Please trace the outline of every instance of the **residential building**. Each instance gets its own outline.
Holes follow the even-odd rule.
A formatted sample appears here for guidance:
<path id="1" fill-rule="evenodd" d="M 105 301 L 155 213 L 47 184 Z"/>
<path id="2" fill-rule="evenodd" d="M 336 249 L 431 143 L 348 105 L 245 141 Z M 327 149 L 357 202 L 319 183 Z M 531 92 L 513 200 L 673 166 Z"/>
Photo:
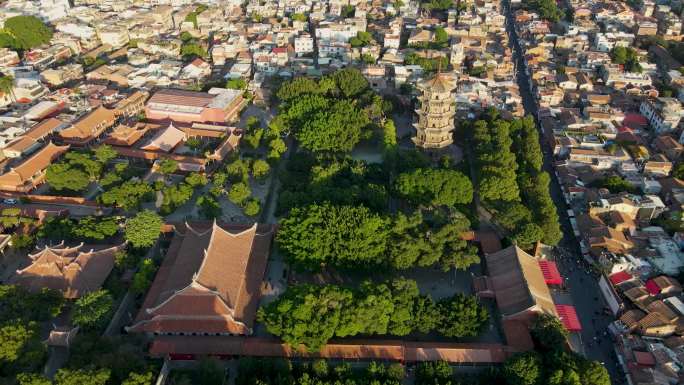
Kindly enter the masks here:
<path id="1" fill-rule="evenodd" d="M 170 89 L 163 89 L 156 92 L 147 102 L 145 111 L 147 119 L 156 120 L 163 120 L 168 119 L 180 122 L 208 122 L 223 123 L 235 119 L 243 103 L 242 91 L 226 89 L 212 88 L 208 93 Z"/>
<path id="2" fill-rule="evenodd" d="M 650 125 L 657 134 L 667 133 L 676 130 L 684 113 L 682 106 L 680 101 L 674 98 L 667 98 L 661 97 L 654 100 L 647 100 L 641 103 L 640 107 L 640 111 L 648 120 Z"/>

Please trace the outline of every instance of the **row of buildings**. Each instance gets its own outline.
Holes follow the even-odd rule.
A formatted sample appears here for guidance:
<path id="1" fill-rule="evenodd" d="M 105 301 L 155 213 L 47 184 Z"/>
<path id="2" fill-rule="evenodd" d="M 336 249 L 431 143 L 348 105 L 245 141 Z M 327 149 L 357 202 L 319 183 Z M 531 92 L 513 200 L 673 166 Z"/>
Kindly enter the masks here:
<path id="1" fill-rule="evenodd" d="M 544 20 L 534 11 L 519 9 L 514 13 L 515 30 L 518 36 L 527 84 L 538 106 L 537 118 L 556 161 L 555 172 L 569 207 L 568 216 L 585 259 L 600 269 L 599 286 L 609 312 L 615 319 L 610 328 L 618 358 L 631 383 L 673 384 L 682 378 L 684 351 L 682 340 L 684 308 L 678 281 L 684 265 L 679 196 L 684 185 L 677 167 L 682 160 L 684 84 L 679 70 L 682 66 L 665 46 L 676 45 L 682 35 L 681 17 L 672 3 L 643 2 L 639 8 L 633 8 L 626 3 L 608 0 L 597 0 L 587 2 L 569 1 L 566 11 L 574 16 L 559 34 L 561 26 Z M 616 48 L 632 52 L 638 65 L 622 62 L 616 58 Z"/>

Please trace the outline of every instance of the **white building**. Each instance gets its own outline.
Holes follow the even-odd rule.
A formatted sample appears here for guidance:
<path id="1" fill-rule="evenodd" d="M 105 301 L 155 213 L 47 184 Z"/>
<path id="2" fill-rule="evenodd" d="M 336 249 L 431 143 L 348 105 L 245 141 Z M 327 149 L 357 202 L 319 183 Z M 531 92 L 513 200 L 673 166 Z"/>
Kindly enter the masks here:
<path id="1" fill-rule="evenodd" d="M 650 125 L 654 130 L 658 134 L 670 132 L 676 129 L 681 119 L 683 110 L 680 101 L 674 98 L 666 98 L 662 97 L 655 100 L 647 100 L 641 103 L 640 107 L 640 111 L 648 120 Z"/>
<path id="2" fill-rule="evenodd" d="M 299 36 L 294 39 L 294 43 L 295 53 L 297 56 L 301 56 L 310 53 L 314 52 L 314 40 L 310 35 L 306 34 L 305 35 Z"/>

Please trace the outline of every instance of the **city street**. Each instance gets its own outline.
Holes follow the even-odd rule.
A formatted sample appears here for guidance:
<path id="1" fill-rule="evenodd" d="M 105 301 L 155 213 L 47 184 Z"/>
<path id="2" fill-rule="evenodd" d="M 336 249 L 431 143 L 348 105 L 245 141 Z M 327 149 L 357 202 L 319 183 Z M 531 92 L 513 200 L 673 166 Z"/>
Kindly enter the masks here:
<path id="1" fill-rule="evenodd" d="M 559 270 L 566 279 L 565 285 L 569 290 L 583 329 L 581 337 L 586 357 L 604 363 L 610 374 L 614 384 L 624 383 L 624 377 L 617 363 L 612 341 L 603 335 L 612 318 L 602 315 L 605 305 L 600 292 L 596 276 L 586 267 L 580 250 L 579 243 L 574 234 L 567 213 L 567 208 L 562 191 L 554 174 L 552 153 L 540 130 L 541 144 L 544 151 L 544 168 L 551 176 L 550 193 L 557 207 L 563 233 L 563 237 L 559 245 Z M 514 17 L 508 1 L 504 4 L 507 20 L 507 27 L 516 67 L 516 75 L 526 113 L 533 115 L 538 125 L 536 99 L 530 89 L 530 81 L 525 69 L 521 46 L 514 28 Z"/>

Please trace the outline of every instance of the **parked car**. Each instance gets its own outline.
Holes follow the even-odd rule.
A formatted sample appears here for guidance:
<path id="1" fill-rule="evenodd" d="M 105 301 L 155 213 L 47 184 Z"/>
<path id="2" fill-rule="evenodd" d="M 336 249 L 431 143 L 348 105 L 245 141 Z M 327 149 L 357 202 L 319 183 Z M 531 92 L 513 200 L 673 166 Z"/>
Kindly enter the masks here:
<path id="1" fill-rule="evenodd" d="M 3 203 L 9 205 L 13 205 L 17 204 L 17 199 L 11 198 L 5 198 L 7 199 L 3 199 Z"/>

